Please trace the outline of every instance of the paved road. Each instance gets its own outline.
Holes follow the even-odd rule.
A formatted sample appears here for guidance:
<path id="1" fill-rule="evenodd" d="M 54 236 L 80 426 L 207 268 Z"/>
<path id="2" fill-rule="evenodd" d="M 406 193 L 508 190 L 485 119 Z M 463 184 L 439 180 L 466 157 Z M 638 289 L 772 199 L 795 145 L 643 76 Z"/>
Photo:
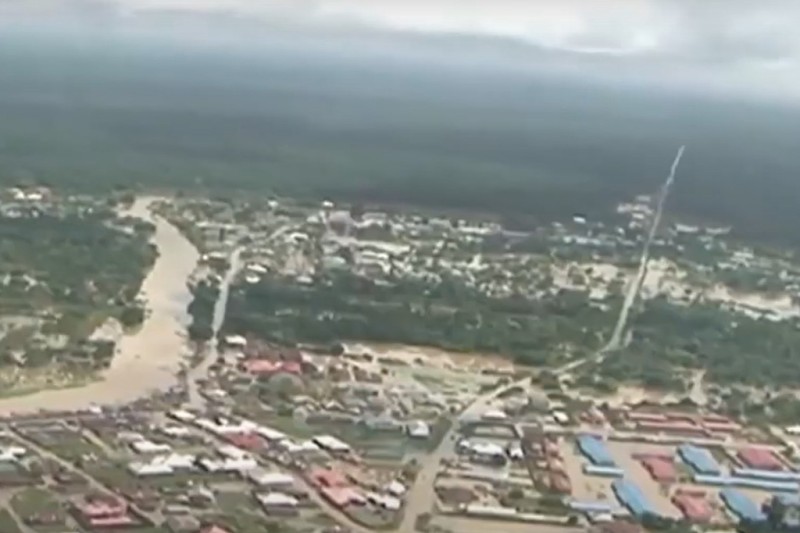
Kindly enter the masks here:
<path id="1" fill-rule="evenodd" d="M 400 533 L 414 533 L 416 520 L 419 515 L 435 510 L 435 479 L 442 459 L 454 455 L 459 429 L 459 425 L 457 420 L 444 437 L 437 448 L 426 456 L 421 462 L 419 474 L 406 497 L 405 512 L 402 522 L 396 531 Z M 474 399 L 472 403 L 463 411 L 459 418 L 461 420 L 477 419 L 493 399 L 516 387 L 527 387 L 530 383 L 530 378 L 525 378 L 488 392 Z"/>
<path id="2" fill-rule="evenodd" d="M 231 285 L 241 269 L 241 260 L 242 248 L 236 248 L 230 256 L 230 265 L 220 285 L 219 295 L 214 308 L 212 323 L 212 337 L 206 344 L 204 348 L 205 352 L 203 359 L 197 366 L 188 370 L 186 378 L 188 398 L 189 407 L 200 409 L 204 408 L 205 402 L 199 391 L 198 380 L 206 378 L 210 368 L 219 357 L 219 344 L 218 335 L 225 318 Z"/>

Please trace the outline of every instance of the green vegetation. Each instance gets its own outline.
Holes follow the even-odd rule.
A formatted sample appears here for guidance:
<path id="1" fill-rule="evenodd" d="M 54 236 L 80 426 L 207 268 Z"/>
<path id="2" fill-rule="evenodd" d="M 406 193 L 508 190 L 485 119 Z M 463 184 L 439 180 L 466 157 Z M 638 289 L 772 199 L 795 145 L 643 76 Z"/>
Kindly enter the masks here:
<path id="1" fill-rule="evenodd" d="M 207 341 L 213 336 L 213 319 L 215 306 L 219 295 L 219 286 L 203 281 L 192 288 L 193 299 L 188 307 L 188 312 L 193 320 L 188 329 L 189 336 L 192 340 L 199 341 Z"/>
<path id="2" fill-rule="evenodd" d="M 0 509 L 0 530 L 4 533 L 22 533 L 22 531 L 16 522 L 16 521 L 7 509 Z"/>
<path id="3" fill-rule="evenodd" d="M 616 380 L 637 381 L 654 388 L 671 389 L 682 388 L 686 380 L 681 374 L 681 370 L 706 370 L 705 380 L 712 383 L 727 384 L 738 383 L 770 388 L 792 387 L 800 383 L 800 330 L 794 321 L 776 322 L 764 319 L 756 319 L 722 309 L 716 305 L 699 303 L 691 306 L 679 306 L 660 299 L 646 302 L 641 312 L 632 318 L 633 338 L 631 344 L 623 350 L 608 357 L 599 370 L 601 375 Z"/>
<path id="4" fill-rule="evenodd" d="M 552 364 L 565 356 L 574 357 L 588 353 L 599 346 L 598 333 L 610 325 L 607 314 L 589 305 L 582 293 L 563 291 L 551 298 L 535 301 L 520 297 L 491 298 L 452 279 L 429 285 L 400 279 L 394 284 L 380 284 L 345 272 L 317 280 L 313 286 L 301 286 L 287 280 L 272 279 L 253 285 L 240 285 L 232 291 L 224 328 L 226 332 L 253 333 L 282 344 L 308 342 L 329 345 L 339 341 L 355 339 L 378 342 L 395 342 L 439 347 L 450 350 L 499 353 L 507 355 L 524 364 L 539 365 Z"/>
<path id="5" fill-rule="evenodd" d="M 0 179 L 7 183 L 42 181 L 94 191 L 119 185 L 221 191 L 275 192 L 304 196 L 485 210 L 528 221 L 562 217 L 568 212 L 603 213 L 619 200 L 656 187 L 678 144 L 691 146 L 683 171 L 692 178 L 681 182 L 671 207 L 677 211 L 736 224 L 737 230 L 754 237 L 766 236 L 798 242 L 796 234 L 785 229 L 800 225 L 794 201 L 800 194 L 800 162 L 792 141 L 800 136 L 796 110 L 652 91 L 616 85 L 611 87 L 492 67 L 490 73 L 453 66 L 433 68 L 399 60 L 387 68 L 385 59 L 293 51 L 288 61 L 281 54 L 181 48 L 149 36 L 145 43 L 121 38 L 95 48 L 80 48 L 69 34 L 26 38 L 23 32 L 5 32 L 0 43 L 4 97 L 0 104 Z"/>
<path id="6" fill-rule="evenodd" d="M 4 361 L 31 366 L 45 365 L 55 360 L 72 364 L 88 364 L 93 367 L 107 363 L 113 353 L 114 342 L 96 341 L 88 342 L 87 338 L 109 317 L 116 317 L 127 327 L 134 327 L 143 321 L 144 311 L 136 298 L 145 274 L 155 259 L 155 249 L 147 242 L 153 229 L 147 224 L 127 225 L 102 203 L 86 201 L 78 204 L 67 203 L 58 209 L 51 209 L 32 216 L 3 216 L 0 220 L 0 315 L 12 317 L 7 333 L 0 342 L 0 356 Z"/>

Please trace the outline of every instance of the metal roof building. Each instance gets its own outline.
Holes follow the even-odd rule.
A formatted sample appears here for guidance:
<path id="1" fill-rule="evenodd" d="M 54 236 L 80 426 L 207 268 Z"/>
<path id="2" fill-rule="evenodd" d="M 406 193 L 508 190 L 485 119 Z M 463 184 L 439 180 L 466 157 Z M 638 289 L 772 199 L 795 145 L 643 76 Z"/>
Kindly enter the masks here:
<path id="1" fill-rule="evenodd" d="M 757 504 L 750 499 L 738 490 L 729 488 L 725 488 L 719 493 L 723 501 L 733 514 L 737 516 L 740 520 L 745 520 L 753 522 L 761 522 L 766 520 L 766 517 Z"/>
<path id="2" fill-rule="evenodd" d="M 602 466 L 616 466 L 615 462 L 612 457 L 605 444 L 601 439 L 592 435 L 584 434 L 578 436 L 577 440 L 578 446 L 582 454 L 587 457 L 592 464 Z"/>
<path id="3" fill-rule="evenodd" d="M 754 469 L 779 471 L 784 469 L 782 462 L 773 452 L 769 450 L 751 447 L 740 450 L 737 453 L 738 458 L 748 467 Z"/>
<path id="4" fill-rule="evenodd" d="M 685 462 L 698 474 L 711 475 L 720 475 L 721 471 L 720 466 L 707 449 L 698 447 L 690 444 L 679 445 L 678 452 L 680 457 Z"/>
<path id="5" fill-rule="evenodd" d="M 658 515 L 638 486 L 630 481 L 623 479 L 619 479 L 612 482 L 612 488 L 620 503 L 628 509 L 635 517 L 640 518 L 646 515 Z"/>

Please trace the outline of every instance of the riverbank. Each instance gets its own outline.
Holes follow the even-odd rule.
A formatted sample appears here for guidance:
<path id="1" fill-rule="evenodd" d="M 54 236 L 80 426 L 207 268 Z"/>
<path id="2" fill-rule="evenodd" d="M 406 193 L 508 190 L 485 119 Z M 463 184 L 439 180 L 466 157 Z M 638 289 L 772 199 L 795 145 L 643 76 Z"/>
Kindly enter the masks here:
<path id="1" fill-rule="evenodd" d="M 142 284 L 140 296 L 147 306 L 147 317 L 136 333 L 122 335 L 118 342 L 113 360 L 98 380 L 87 385 L 57 390 L 47 390 L 24 396 L 17 396 L 0 400 L 0 416 L 16 413 L 30 413 L 42 410 L 73 410 L 87 408 L 93 405 L 118 405 L 131 402 L 179 384 L 177 375 L 188 352 L 186 332 L 188 321 L 187 307 L 192 295 L 186 283 L 196 266 L 199 256 L 197 249 L 183 236 L 177 228 L 161 217 L 153 215 L 149 207 L 160 198 L 154 197 L 140 197 L 122 214 L 136 217 L 153 224 L 156 228 L 152 240 L 159 253 L 156 262 Z"/>

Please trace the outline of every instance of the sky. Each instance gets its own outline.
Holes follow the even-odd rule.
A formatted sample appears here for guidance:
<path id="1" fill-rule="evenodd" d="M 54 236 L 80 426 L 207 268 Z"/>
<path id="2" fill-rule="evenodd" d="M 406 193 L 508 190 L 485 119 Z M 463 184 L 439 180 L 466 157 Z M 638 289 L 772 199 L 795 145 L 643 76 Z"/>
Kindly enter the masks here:
<path id="1" fill-rule="evenodd" d="M 301 28 L 308 32 L 386 32 L 413 38 L 436 36 L 474 38 L 476 42 L 504 42 L 531 49 L 530 62 L 549 58 L 567 65 L 579 65 L 625 79 L 639 78 L 653 82 L 684 83 L 721 92 L 736 92 L 800 102 L 800 32 L 795 27 L 800 18 L 800 1 L 794 0 L 0 0 L 0 22 L 26 16 L 33 21 L 67 16 L 105 25 L 110 21 L 147 23 L 182 20 L 202 21 L 207 29 L 224 20 L 227 26 L 233 21 L 269 28 Z"/>

